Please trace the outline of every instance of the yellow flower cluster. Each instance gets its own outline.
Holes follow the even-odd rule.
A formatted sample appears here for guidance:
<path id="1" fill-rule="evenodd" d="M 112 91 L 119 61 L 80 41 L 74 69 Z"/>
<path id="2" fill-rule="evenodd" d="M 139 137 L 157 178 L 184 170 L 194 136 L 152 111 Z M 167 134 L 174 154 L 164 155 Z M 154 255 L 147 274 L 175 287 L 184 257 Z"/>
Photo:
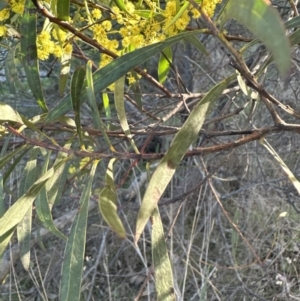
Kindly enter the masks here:
<path id="1" fill-rule="evenodd" d="M 0 11 L 0 37 L 6 36 L 7 32 L 7 28 L 4 24 L 9 18 L 11 14 L 11 12 L 21 15 L 23 14 L 24 8 L 25 0 L 12 0 L 8 1 L 9 6 L 8 7 L 1 10 Z"/>
<path id="2" fill-rule="evenodd" d="M 223 1 L 221 0 L 203 0 L 202 4 L 201 5 L 202 7 L 206 12 L 209 17 L 212 17 L 214 14 L 215 9 L 217 4 L 221 3 Z"/>
<path id="3" fill-rule="evenodd" d="M 177 0 L 167 0 L 165 7 L 158 7 L 157 0 L 144 0 L 144 8 L 137 8 L 133 2 L 125 1 L 125 10 L 115 6 L 111 8 L 110 19 L 102 15 L 101 9 L 95 8 L 91 12 L 85 11 L 81 11 L 79 20 L 84 22 L 79 26 L 84 26 L 88 25 L 86 31 L 90 31 L 96 41 L 103 46 L 119 55 L 150 44 L 164 40 L 167 36 L 172 36 L 186 29 L 191 20 L 201 17 L 199 11 L 187 2 L 183 2 L 179 8 Z M 51 29 L 43 30 L 37 37 L 37 49 L 39 59 L 44 60 L 48 59 L 51 54 L 60 57 L 65 53 L 70 54 L 72 51 L 72 46 L 68 41 L 70 36 L 55 25 Z M 11 13 L 22 14 L 24 10 L 24 4 L 25 0 L 8 0 L 10 6 L 0 11 L 0 35 L 5 37 L 7 30 L 5 25 L 1 23 L 9 19 Z M 213 16 L 217 4 L 223 0 L 202 0 L 201 6 L 209 16 Z M 100 68 L 113 60 L 104 53 L 101 57 Z M 130 80 L 133 81 L 132 75 Z"/>
<path id="4" fill-rule="evenodd" d="M 71 54 L 72 52 L 72 46 L 68 41 L 67 33 L 60 29 L 56 27 L 54 27 L 54 28 L 51 33 L 51 34 L 47 31 L 42 31 L 37 37 L 37 52 L 39 59 L 44 60 L 48 59 L 50 54 L 52 54 L 59 58 L 60 57 L 64 54 Z"/>

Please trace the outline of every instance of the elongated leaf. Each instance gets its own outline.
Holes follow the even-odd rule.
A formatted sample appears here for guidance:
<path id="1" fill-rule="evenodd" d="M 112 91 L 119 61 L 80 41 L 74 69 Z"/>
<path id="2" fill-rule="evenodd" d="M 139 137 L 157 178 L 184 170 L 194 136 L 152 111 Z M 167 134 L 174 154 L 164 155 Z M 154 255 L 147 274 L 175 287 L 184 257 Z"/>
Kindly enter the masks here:
<path id="1" fill-rule="evenodd" d="M 102 93 L 102 97 L 103 105 L 105 112 L 105 114 L 107 118 L 111 118 L 111 111 L 110 107 L 109 98 L 107 93 Z"/>
<path id="2" fill-rule="evenodd" d="M 61 96 L 63 96 L 67 83 L 67 82 L 69 75 L 71 66 L 71 62 L 72 54 L 68 54 L 64 53 L 61 58 L 61 67 L 59 83 L 59 92 Z"/>
<path id="3" fill-rule="evenodd" d="M 197 34 L 202 31 L 192 31 L 194 32 L 182 33 L 177 35 L 169 38 L 162 42 L 156 43 L 134 51 L 124 55 L 115 60 L 104 67 L 98 70 L 93 74 L 94 84 L 94 88 L 95 92 L 102 91 L 111 84 L 134 68 L 142 63 L 157 53 L 158 53 L 167 47 L 172 45 L 178 42 L 187 36 L 193 36 Z M 45 121 L 45 123 L 51 122 L 55 120 L 59 117 L 63 115 L 72 110 L 72 106 L 70 96 L 69 94 L 60 101 L 60 102 L 48 115 Z M 81 98 L 81 102 L 86 101 L 86 92 L 84 91 Z"/>
<path id="4" fill-rule="evenodd" d="M 124 87 L 125 83 L 124 82 L 125 78 L 124 76 L 122 77 L 116 81 L 115 86 L 115 94 L 114 92 L 115 105 L 117 113 L 120 123 L 121 127 L 129 141 L 131 145 L 136 153 L 139 153 L 134 141 L 130 132 L 129 125 L 126 116 L 124 100 Z"/>
<path id="5" fill-rule="evenodd" d="M 159 81 L 160 83 L 164 83 L 167 78 L 170 68 L 170 63 L 172 63 L 172 51 L 171 47 L 167 47 L 167 48 L 163 50 L 159 60 L 158 67 L 158 75 Z"/>
<path id="6" fill-rule="evenodd" d="M 101 190 L 99 197 L 99 208 L 103 218 L 110 227 L 117 233 L 119 237 L 124 238 L 126 237 L 126 233 L 123 225 L 118 215 L 117 210 L 117 195 L 114 182 L 113 171 L 113 164 L 116 159 L 111 159 L 108 166 L 105 177 L 106 181 L 106 187 Z"/>
<path id="7" fill-rule="evenodd" d="M 78 214 L 73 222 L 69 238 L 68 239 L 65 250 L 65 256 L 62 269 L 62 277 L 60 289 L 60 295 L 59 300 L 70 301 L 80 301 L 81 282 L 81 278 L 83 270 L 84 254 L 85 250 L 88 209 L 89 200 L 90 198 L 92 185 L 98 161 L 94 161 L 92 168 L 90 172 L 87 184 L 85 186 L 80 199 L 80 203 L 81 207 Z"/>
<path id="8" fill-rule="evenodd" d="M 23 124 L 23 121 L 21 117 L 13 108 L 8 105 L 4 103 L 0 102 L 0 123 L 5 122 L 16 122 L 20 124 Z"/>
<path id="9" fill-rule="evenodd" d="M 58 0 L 57 3 L 57 17 L 62 20 L 65 21 L 69 21 L 70 0 Z"/>
<path id="10" fill-rule="evenodd" d="M 285 28 L 287 29 L 296 28 L 294 27 L 299 27 L 300 25 L 300 16 L 297 16 L 289 20 L 284 23 L 285 24 Z"/>
<path id="11" fill-rule="evenodd" d="M 1 172 L 0 174 L 0 218 L 2 217 L 5 212 L 4 194 L 3 191 L 3 176 Z"/>
<path id="12" fill-rule="evenodd" d="M 32 217 L 32 205 L 31 205 L 20 222 L 17 227 L 17 234 L 21 261 L 24 268 L 27 272 L 29 270 L 30 262 L 30 253 L 31 239 Z M 26 164 L 22 178 L 23 180 L 20 186 L 20 195 L 22 195 L 33 185 L 36 178 L 37 151 L 37 149 L 32 149 L 30 157 Z"/>
<path id="13" fill-rule="evenodd" d="M 155 283 L 157 294 L 157 301 L 176 301 L 175 293 L 173 278 L 172 268 L 168 254 L 167 246 L 165 241 L 165 237 L 162 223 L 158 208 L 156 207 L 153 212 L 152 219 L 151 245 L 152 249 L 152 256 L 155 274 Z"/>
<path id="14" fill-rule="evenodd" d="M 75 70 L 75 71 L 72 77 L 71 82 L 71 96 L 73 108 L 75 116 L 75 121 L 77 132 L 79 136 L 81 144 L 81 147 L 83 147 L 83 138 L 81 126 L 80 109 L 81 100 L 80 100 L 82 92 L 84 85 L 84 81 L 86 72 L 85 67 L 81 66 Z"/>
<path id="15" fill-rule="evenodd" d="M 266 0 L 229 0 L 220 19 L 221 25 L 223 25 L 227 20 L 232 18 L 235 19 L 244 25 L 258 37 L 267 47 L 274 57 L 275 62 L 281 75 L 285 76 L 290 69 L 291 57 L 290 59 L 291 54 L 289 41 L 285 34 L 285 30 L 279 14 L 272 6 L 270 2 Z"/>
<path id="16" fill-rule="evenodd" d="M 30 12 L 36 8 L 31 0 L 26 0 L 24 13 L 22 17 L 21 32 L 21 43 L 22 61 L 24 68 L 28 84 L 37 102 L 40 107 L 44 112 L 49 112 L 44 98 L 40 80 L 39 68 L 37 54 L 36 42 L 37 22 L 37 14 Z"/>
<path id="17" fill-rule="evenodd" d="M 64 159 L 64 163 L 55 171 L 53 176 L 48 180 L 46 184 L 42 189 L 37 198 L 35 204 L 36 210 L 38 217 L 42 224 L 44 228 L 50 231 L 59 238 L 63 239 L 63 240 L 67 239 L 66 236 L 61 233 L 56 227 L 53 220 L 51 212 L 52 207 L 49 201 L 48 196 L 49 191 L 52 187 L 58 180 L 60 176 L 63 171 L 66 164 L 66 162 Z M 48 154 L 44 161 L 42 175 L 47 171 L 51 153 L 49 150 Z M 60 159 L 55 161 L 55 165 L 59 164 L 59 162 L 67 157 L 66 154 L 61 154 Z M 66 147 L 71 146 L 67 144 Z M 70 156 L 68 159 L 71 160 Z"/>
<path id="18" fill-rule="evenodd" d="M 196 48 L 206 55 L 208 56 L 209 54 L 206 49 L 204 45 L 200 42 L 198 38 L 193 37 L 189 36 L 188 36 L 184 38 L 185 41 L 191 44 Z"/>
<path id="19" fill-rule="evenodd" d="M 5 60 L 5 74 L 7 82 L 9 86 L 10 91 L 11 95 L 16 93 L 16 88 L 20 90 L 24 91 L 24 88 L 22 84 L 19 79 L 19 77 L 15 63 L 16 49 L 19 46 L 15 46 L 11 48 L 10 48 L 7 54 L 7 56 Z"/>
<path id="20" fill-rule="evenodd" d="M 103 124 L 97 105 L 95 96 L 93 80 L 92 69 L 92 62 L 88 61 L 86 70 L 87 86 L 87 96 L 92 109 L 92 113 L 93 123 L 95 128 L 100 130 L 107 143 L 112 151 L 115 151 L 111 143 L 109 138 L 106 133 L 104 124 Z"/>
<path id="21" fill-rule="evenodd" d="M 135 237 L 135 244 L 138 241 L 140 236 L 143 231 L 146 224 L 156 207 L 159 200 L 175 172 L 178 165 L 189 147 L 197 137 L 202 126 L 209 108 L 218 98 L 218 97 L 224 89 L 237 75 L 233 75 L 221 82 L 211 89 L 193 110 L 184 124 L 173 140 L 168 151 L 159 164 L 153 174 L 144 196 L 138 215 Z"/>

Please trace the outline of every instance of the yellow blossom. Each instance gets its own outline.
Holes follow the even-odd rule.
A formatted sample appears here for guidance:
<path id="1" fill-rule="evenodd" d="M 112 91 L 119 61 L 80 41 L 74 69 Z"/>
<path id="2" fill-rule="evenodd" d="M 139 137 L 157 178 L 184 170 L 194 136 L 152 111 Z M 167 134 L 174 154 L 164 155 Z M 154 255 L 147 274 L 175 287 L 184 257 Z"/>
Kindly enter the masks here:
<path id="1" fill-rule="evenodd" d="M 7 28 L 6 27 L 1 25 L 0 28 L 0 37 L 5 36 L 7 31 Z"/>
<path id="2" fill-rule="evenodd" d="M 59 58 L 60 57 L 63 55 L 63 51 L 60 45 L 55 45 L 53 50 L 53 54 L 57 57 Z"/>
<path id="3" fill-rule="evenodd" d="M 10 14 L 10 13 L 9 9 L 4 9 L 0 11 L 0 21 L 4 21 L 8 19 Z"/>
<path id="4" fill-rule="evenodd" d="M 24 2 L 24 0 L 11 0 L 10 2 L 11 6 L 11 10 L 16 13 L 22 15 L 24 11 L 25 0 Z"/>
<path id="5" fill-rule="evenodd" d="M 102 17 L 102 13 L 101 10 L 96 8 L 97 9 L 93 9 L 92 13 L 91 13 L 94 19 L 98 19 L 97 20 L 101 18 Z"/>
<path id="6" fill-rule="evenodd" d="M 107 20 L 106 20 L 101 23 L 103 24 L 101 24 L 104 30 L 107 31 L 111 30 L 112 26 L 111 21 Z"/>
<path id="7" fill-rule="evenodd" d="M 73 50 L 73 48 L 72 44 L 68 43 L 64 48 L 64 53 L 69 54 L 71 54 Z"/>

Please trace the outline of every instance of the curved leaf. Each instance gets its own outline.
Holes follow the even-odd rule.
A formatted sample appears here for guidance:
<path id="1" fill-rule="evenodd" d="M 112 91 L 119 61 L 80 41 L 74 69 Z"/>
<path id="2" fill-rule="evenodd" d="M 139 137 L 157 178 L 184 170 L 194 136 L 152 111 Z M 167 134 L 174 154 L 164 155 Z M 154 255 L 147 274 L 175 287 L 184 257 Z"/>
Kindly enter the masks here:
<path id="1" fill-rule="evenodd" d="M 155 283 L 157 294 L 157 301 L 176 301 L 174 290 L 175 292 L 174 286 L 172 268 L 168 254 L 163 227 L 162 221 L 157 206 L 153 212 L 152 219 L 151 246 L 152 248 L 152 256 L 155 274 Z"/>
<path id="2" fill-rule="evenodd" d="M 81 66 L 77 68 L 73 74 L 71 81 L 71 96 L 72 104 L 75 116 L 75 121 L 77 132 L 79 136 L 81 143 L 81 147 L 83 147 L 83 140 L 81 126 L 80 112 L 81 96 L 84 85 L 84 81 L 86 72 L 85 67 Z"/>
<path id="3" fill-rule="evenodd" d="M 281 75 L 285 76 L 289 70 L 291 61 L 290 58 L 291 53 L 290 50 L 290 45 L 288 39 L 285 34 L 285 29 L 278 12 L 272 7 L 270 2 L 266 0 L 229 0 L 225 8 L 220 19 L 222 27 L 227 20 L 232 18 L 243 24 L 259 38 L 267 47 L 274 57 L 275 62 Z"/>
<path id="4" fill-rule="evenodd" d="M 45 113 L 48 109 L 44 98 L 40 80 L 39 68 L 37 55 L 36 40 L 37 14 L 31 12 L 35 7 L 32 0 L 27 0 L 25 6 L 26 8 L 22 17 L 21 32 L 21 43 L 22 61 L 26 75 L 27 81 L 30 88 L 40 107 Z"/>
<path id="5" fill-rule="evenodd" d="M 80 199 L 80 209 L 72 225 L 71 231 L 66 245 L 65 252 L 65 256 L 62 269 L 62 277 L 60 289 L 60 296 L 59 300 L 70 301 L 80 301 L 81 282 L 81 278 L 83 270 L 84 254 L 85 250 L 86 238 L 87 223 L 89 199 L 90 199 L 92 185 L 97 165 L 99 161 L 94 161 L 91 171 L 90 170 L 89 178 L 85 186 Z"/>
<path id="6" fill-rule="evenodd" d="M 95 96 L 93 80 L 92 67 L 92 62 L 88 61 L 86 70 L 87 90 L 86 88 L 87 93 L 87 97 L 89 101 L 90 105 L 92 109 L 92 115 L 93 123 L 95 128 L 100 130 L 105 140 L 109 146 L 111 150 L 115 151 L 105 130 L 105 127 L 103 122 L 99 113 L 99 109 L 98 109 Z"/>
<path id="7" fill-rule="evenodd" d="M 163 50 L 159 60 L 158 67 L 158 75 L 159 81 L 160 83 L 164 83 L 166 79 L 170 69 L 170 64 L 172 61 L 172 51 L 171 47 L 167 47 L 167 48 Z"/>
<path id="8" fill-rule="evenodd" d="M 143 231 L 145 226 L 157 205 L 159 200 L 173 176 L 178 165 L 189 147 L 197 137 L 202 126 L 209 108 L 218 98 L 218 97 L 231 81 L 236 78 L 236 75 L 232 75 L 212 88 L 193 110 L 184 124 L 173 140 L 166 154 L 157 167 L 152 176 L 142 202 L 138 215 L 135 237 L 135 244 L 138 241 Z"/>
<path id="9" fill-rule="evenodd" d="M 31 233 L 32 225 L 32 205 L 31 205 L 20 222 L 17 227 L 17 234 L 20 253 L 21 261 L 24 268 L 27 272 L 29 270 L 30 262 Z M 24 170 L 23 177 L 20 187 L 20 195 L 22 195 L 33 185 L 36 178 L 37 170 L 36 171 L 37 157 L 37 150 L 35 147 L 31 152 L 31 156 L 27 162 Z"/>
<path id="10" fill-rule="evenodd" d="M 116 159 L 111 159 L 108 166 L 106 173 L 106 187 L 101 190 L 99 197 L 99 208 L 103 218 L 110 227 L 117 233 L 119 237 L 124 238 L 126 237 L 126 233 L 123 225 L 118 215 L 117 210 L 117 195 L 114 182 L 113 173 L 113 164 Z"/>
<path id="11" fill-rule="evenodd" d="M 115 86 L 114 101 L 115 99 L 115 106 L 120 123 L 121 127 L 129 141 L 131 145 L 136 153 L 139 153 L 138 148 L 137 148 L 130 132 L 129 125 L 126 116 L 124 100 L 124 84 L 125 78 L 124 76 L 122 77 L 116 81 Z"/>

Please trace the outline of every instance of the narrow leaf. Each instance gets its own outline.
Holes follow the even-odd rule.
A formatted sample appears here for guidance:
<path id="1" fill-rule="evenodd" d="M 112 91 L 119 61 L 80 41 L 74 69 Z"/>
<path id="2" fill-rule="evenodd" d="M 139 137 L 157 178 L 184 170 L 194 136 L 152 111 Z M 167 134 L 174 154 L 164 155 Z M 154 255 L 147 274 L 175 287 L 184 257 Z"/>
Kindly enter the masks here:
<path id="1" fill-rule="evenodd" d="M 28 84 L 41 109 L 45 112 L 49 111 L 48 110 L 43 94 L 40 79 L 39 68 L 37 54 L 36 42 L 37 22 L 37 14 L 32 12 L 35 8 L 32 0 L 26 0 L 25 6 L 26 8 L 24 11 L 22 18 L 21 31 L 21 43 L 22 61 L 24 68 Z"/>
<path id="2" fill-rule="evenodd" d="M 108 166 L 106 173 L 106 187 L 101 190 L 99 197 L 99 208 L 103 218 L 110 227 L 117 233 L 119 237 L 124 238 L 126 237 L 126 233 L 123 225 L 118 215 L 117 210 L 117 195 L 114 182 L 113 171 L 113 164 L 116 159 L 111 159 Z"/>
<path id="3" fill-rule="evenodd" d="M 86 70 L 87 88 L 87 96 L 92 109 L 92 113 L 93 123 L 95 128 L 100 130 L 108 145 L 109 145 L 110 149 L 114 151 L 114 149 L 107 134 L 98 109 L 95 96 L 93 80 L 92 69 L 92 62 L 88 61 Z"/>
<path id="4" fill-rule="evenodd" d="M 81 144 L 81 147 L 83 147 L 83 136 L 81 126 L 80 109 L 82 89 L 83 90 L 85 76 L 86 72 L 85 67 L 81 66 L 75 70 L 75 71 L 72 77 L 71 82 L 71 98 L 74 112 L 75 116 L 75 121 L 77 132 L 79 136 Z"/>
<path id="5" fill-rule="evenodd" d="M 58 180 L 60 175 L 63 171 L 66 164 L 65 160 L 64 163 L 55 171 L 53 176 L 48 180 L 46 184 L 42 189 L 37 198 L 35 202 L 36 211 L 39 219 L 41 222 L 44 228 L 50 231 L 59 238 L 65 240 L 66 236 L 61 233 L 56 227 L 53 220 L 51 212 L 52 207 L 49 202 L 48 195 L 49 191 L 52 187 Z M 48 168 L 48 164 L 50 160 L 51 153 L 52 152 L 48 151 L 48 155 L 44 161 L 42 175 L 46 172 Z M 55 165 L 59 164 L 60 160 L 66 159 L 66 154 L 63 154 L 60 159 L 55 161 Z M 71 157 L 68 158 L 71 159 Z"/>
<path id="6" fill-rule="evenodd" d="M 172 63 L 172 51 L 171 47 L 167 47 L 167 48 L 163 50 L 159 60 L 158 67 L 158 75 L 159 81 L 160 83 L 164 83 L 167 78 L 170 68 L 170 63 Z"/>
<path id="7" fill-rule="evenodd" d="M 145 226 L 157 205 L 158 202 L 175 172 L 178 165 L 189 147 L 197 137 L 202 126 L 209 108 L 217 99 L 224 89 L 237 75 L 233 75 L 224 80 L 212 88 L 193 110 L 184 124 L 173 140 L 168 151 L 159 164 L 153 174 L 144 196 L 138 215 L 135 237 L 135 244 L 138 241 L 143 231 Z"/>
<path id="8" fill-rule="evenodd" d="M 152 249 L 152 256 L 154 268 L 155 276 L 155 283 L 157 294 L 157 301 L 176 301 L 175 293 L 173 278 L 172 268 L 169 257 L 162 223 L 158 208 L 156 207 L 153 212 L 152 219 L 151 245 Z"/>
<path id="9" fill-rule="evenodd" d="M 126 116 L 124 100 L 124 88 L 125 82 L 124 84 L 125 77 L 123 76 L 115 82 L 115 91 L 114 96 L 115 102 L 115 106 L 122 130 L 123 130 L 131 145 L 136 153 L 139 153 L 138 148 L 137 148 L 130 132 L 129 125 Z"/>
<path id="10" fill-rule="evenodd" d="M 32 217 L 32 205 L 31 205 L 20 222 L 17 227 L 17 234 L 21 261 L 23 266 L 26 271 L 28 271 L 30 266 L 30 253 L 31 239 Z M 20 195 L 22 195 L 33 185 L 36 178 L 37 151 L 37 149 L 32 149 L 30 157 L 26 164 L 23 175 L 22 177 L 23 181 L 20 186 Z"/>
<path id="11" fill-rule="evenodd" d="M 203 53 L 208 56 L 209 54 L 206 49 L 204 45 L 201 43 L 197 37 L 188 36 L 184 38 L 185 41 L 193 45 L 195 48 L 199 50 Z"/>
<path id="12" fill-rule="evenodd" d="M 61 67 L 59 83 L 59 92 L 61 96 L 63 96 L 67 83 L 68 78 L 70 73 L 71 63 L 72 54 L 68 54 L 64 53 L 61 58 Z"/>
<path id="13" fill-rule="evenodd" d="M 60 289 L 60 295 L 59 300 L 70 301 L 80 301 L 81 280 L 83 269 L 84 256 L 86 240 L 87 221 L 88 213 L 88 207 L 91 191 L 93 181 L 98 161 L 94 161 L 92 168 L 90 172 L 87 184 L 85 186 L 80 199 L 80 205 L 81 207 L 72 225 L 71 231 L 66 245 L 65 252 L 65 256 L 62 269 L 62 277 Z"/>
<path id="14" fill-rule="evenodd" d="M 57 17 L 62 20 L 65 21 L 69 21 L 69 17 L 70 1 L 68 0 L 58 0 L 57 3 Z"/>
<path id="15" fill-rule="evenodd" d="M 274 57 L 275 62 L 281 75 L 285 76 L 290 69 L 291 57 L 290 45 L 288 39 L 285 34 L 285 29 L 277 10 L 273 8 L 270 2 L 266 0 L 232 0 L 227 2 L 226 6 L 220 20 L 222 27 L 227 20 L 232 18 L 235 19 L 244 25 L 258 37 L 267 47 Z"/>

